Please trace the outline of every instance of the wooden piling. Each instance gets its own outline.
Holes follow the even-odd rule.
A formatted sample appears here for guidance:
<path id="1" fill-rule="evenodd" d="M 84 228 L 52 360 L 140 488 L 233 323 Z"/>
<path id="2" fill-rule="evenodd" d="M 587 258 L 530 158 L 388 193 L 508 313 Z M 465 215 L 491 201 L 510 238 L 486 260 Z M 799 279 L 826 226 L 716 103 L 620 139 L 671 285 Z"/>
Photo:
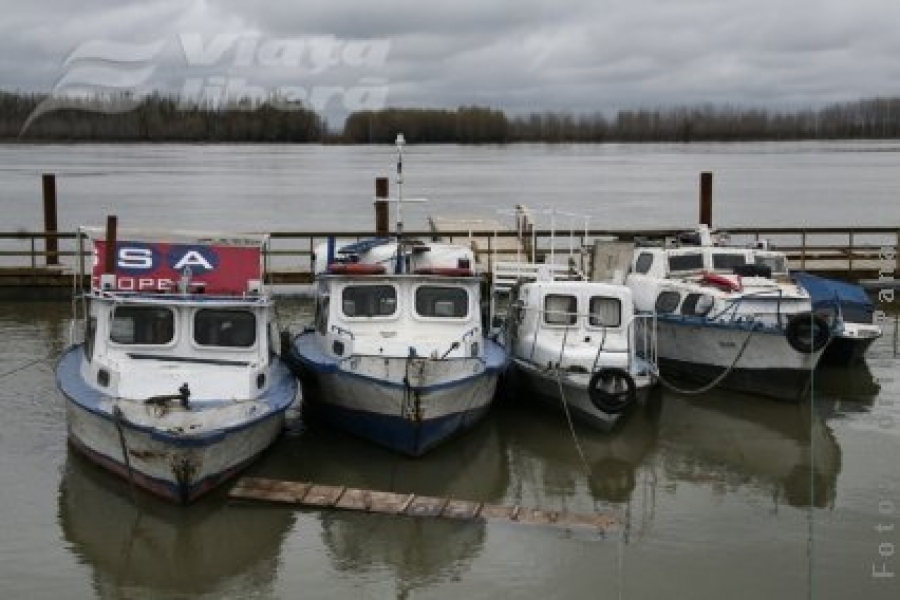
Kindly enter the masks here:
<path id="1" fill-rule="evenodd" d="M 114 274 L 116 266 L 117 221 L 117 217 L 113 215 L 107 216 L 106 235 L 106 248 L 104 269 L 104 273 L 109 274 Z"/>
<path id="2" fill-rule="evenodd" d="M 712 172 L 701 172 L 700 177 L 700 208 L 699 223 L 707 225 L 711 230 L 712 226 Z"/>
<path id="3" fill-rule="evenodd" d="M 42 176 L 42 187 L 44 222 L 44 231 L 46 235 L 45 239 L 46 263 L 47 266 L 55 266 L 59 265 L 59 257 L 58 240 L 56 236 L 58 232 L 56 182 L 54 173 L 44 173 Z"/>
<path id="4" fill-rule="evenodd" d="M 389 205 L 387 200 L 389 192 L 389 180 L 385 177 L 380 177 L 375 179 L 375 195 L 376 199 L 374 203 L 375 209 L 375 222 L 376 236 L 381 237 L 388 237 L 390 233 L 389 228 Z"/>

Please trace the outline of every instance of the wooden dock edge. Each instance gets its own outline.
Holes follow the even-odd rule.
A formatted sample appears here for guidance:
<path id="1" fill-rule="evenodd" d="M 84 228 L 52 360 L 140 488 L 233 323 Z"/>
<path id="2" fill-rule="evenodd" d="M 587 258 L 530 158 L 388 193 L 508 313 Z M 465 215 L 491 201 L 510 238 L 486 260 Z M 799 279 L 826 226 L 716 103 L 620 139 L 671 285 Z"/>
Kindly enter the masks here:
<path id="1" fill-rule="evenodd" d="M 244 477 L 237 481 L 229 493 L 231 499 L 291 504 L 309 508 L 336 509 L 377 514 L 467 520 L 491 520 L 522 524 L 550 526 L 568 528 L 590 528 L 603 534 L 621 531 L 621 520 L 610 514 L 579 514 L 515 506 L 501 506 L 465 500 L 405 494 L 318 484 L 307 482 L 278 480 L 263 478 Z"/>

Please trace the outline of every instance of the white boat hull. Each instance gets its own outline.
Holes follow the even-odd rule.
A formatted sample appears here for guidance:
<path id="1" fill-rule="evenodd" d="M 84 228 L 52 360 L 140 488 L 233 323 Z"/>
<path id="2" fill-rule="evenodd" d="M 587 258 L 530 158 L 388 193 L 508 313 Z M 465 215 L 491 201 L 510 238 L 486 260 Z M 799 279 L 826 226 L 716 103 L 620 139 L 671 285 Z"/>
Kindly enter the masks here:
<path id="1" fill-rule="evenodd" d="M 576 373 L 541 368 L 530 362 L 522 359 L 513 359 L 513 365 L 516 374 L 533 397 L 551 407 L 569 412 L 572 417 L 603 431 L 610 431 L 622 417 L 624 413 L 613 414 L 599 409 L 592 401 L 588 392 L 591 375 L 586 373 Z M 637 401 L 643 401 L 655 383 L 655 378 L 650 374 L 633 376 L 637 393 Z"/>
<path id="2" fill-rule="evenodd" d="M 700 324 L 680 319 L 659 318 L 657 322 L 658 334 L 658 356 L 662 377 L 675 375 L 692 379 L 704 386 L 722 377 L 717 386 L 784 399 L 795 400 L 801 397 L 807 390 L 811 375 L 822 352 L 801 353 L 792 348 L 783 332 L 775 329 L 751 330 L 744 327 L 712 323 Z"/>
<path id="3" fill-rule="evenodd" d="M 180 503 L 193 501 L 233 476 L 273 443 L 283 429 L 286 409 L 294 402 L 297 386 L 292 376 L 282 364 L 273 369 L 270 398 L 240 402 L 192 403 L 189 411 L 177 406 L 157 407 L 148 405 L 143 401 L 107 397 L 87 384 L 79 374 L 83 353 L 81 346 L 73 346 L 62 356 L 58 369 L 58 384 L 66 399 L 67 429 L 71 445 L 103 467 L 129 480 L 132 484 L 164 498 Z"/>

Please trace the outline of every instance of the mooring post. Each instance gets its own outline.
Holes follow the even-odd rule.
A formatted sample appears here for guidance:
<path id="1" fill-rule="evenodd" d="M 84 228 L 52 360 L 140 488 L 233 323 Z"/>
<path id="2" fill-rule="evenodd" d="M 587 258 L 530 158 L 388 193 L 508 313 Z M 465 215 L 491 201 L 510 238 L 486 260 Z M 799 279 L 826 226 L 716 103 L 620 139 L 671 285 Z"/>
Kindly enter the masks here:
<path id="1" fill-rule="evenodd" d="M 46 266 L 54 266 L 59 265 L 58 242 L 56 235 L 58 231 L 56 183 L 54 174 L 45 172 L 42 176 L 43 208 L 44 214 L 45 251 L 46 253 L 45 261 Z"/>
<path id="2" fill-rule="evenodd" d="M 107 216 L 106 233 L 106 245 L 104 269 L 104 274 L 114 274 L 116 265 L 117 222 L 117 217 L 113 215 Z"/>
<path id="3" fill-rule="evenodd" d="M 712 172 L 701 172 L 700 177 L 700 208 L 699 223 L 707 225 L 712 230 Z"/>
<path id="4" fill-rule="evenodd" d="M 389 180 L 385 177 L 379 177 L 375 179 L 375 228 L 377 237 L 389 237 L 389 205 L 388 201 L 389 185 Z"/>

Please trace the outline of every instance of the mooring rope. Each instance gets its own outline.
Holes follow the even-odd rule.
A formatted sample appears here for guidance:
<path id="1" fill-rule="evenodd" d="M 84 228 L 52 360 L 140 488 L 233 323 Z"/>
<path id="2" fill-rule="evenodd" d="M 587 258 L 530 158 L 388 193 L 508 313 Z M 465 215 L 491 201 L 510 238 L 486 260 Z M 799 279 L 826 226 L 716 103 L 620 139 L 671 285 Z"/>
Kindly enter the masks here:
<path id="1" fill-rule="evenodd" d="M 744 353 L 755 330 L 751 329 L 745 338 L 740 349 L 729 367 L 722 373 L 716 377 L 709 383 L 697 389 L 691 390 L 680 388 L 665 379 L 662 375 L 661 371 L 657 368 L 657 375 L 658 379 L 663 386 L 678 393 L 686 395 L 694 395 L 701 394 L 714 388 L 722 382 L 733 370 Z"/>
<path id="2" fill-rule="evenodd" d="M 555 371 L 560 394 L 560 399 L 567 421 L 571 435 L 581 462 L 587 475 L 590 479 L 591 472 L 576 432 L 574 426 L 565 396 L 564 388 L 562 384 L 560 363 L 561 364 L 568 332 L 568 325 L 565 330 Z"/>
<path id="3" fill-rule="evenodd" d="M 133 472 L 123 429 L 122 424 L 123 414 L 117 403 L 112 410 L 115 423 L 126 468 L 127 468 L 129 484 L 133 499 L 136 499 L 135 486 Z"/>

